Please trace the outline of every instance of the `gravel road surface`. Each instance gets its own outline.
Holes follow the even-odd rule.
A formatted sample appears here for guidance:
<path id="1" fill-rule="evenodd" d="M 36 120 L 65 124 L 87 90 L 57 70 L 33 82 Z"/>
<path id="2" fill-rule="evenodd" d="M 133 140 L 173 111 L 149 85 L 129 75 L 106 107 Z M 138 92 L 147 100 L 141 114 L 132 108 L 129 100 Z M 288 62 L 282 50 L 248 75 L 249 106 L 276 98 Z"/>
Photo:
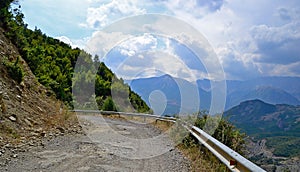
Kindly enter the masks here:
<path id="1" fill-rule="evenodd" d="M 79 116 L 80 121 L 86 134 L 84 135 L 69 135 L 59 136 L 50 140 L 44 140 L 40 146 L 36 147 L 32 147 L 27 151 L 19 154 L 9 162 L 7 166 L 0 167 L 0 171 L 4 171 L 21 172 L 26 171 L 43 172 L 47 171 L 75 172 L 87 171 L 92 172 L 102 172 L 106 171 L 113 172 L 122 172 L 165 171 L 185 172 L 190 170 L 189 162 L 174 146 L 166 134 L 154 127 L 148 124 L 141 123 L 119 119 L 110 119 L 99 116 Z"/>

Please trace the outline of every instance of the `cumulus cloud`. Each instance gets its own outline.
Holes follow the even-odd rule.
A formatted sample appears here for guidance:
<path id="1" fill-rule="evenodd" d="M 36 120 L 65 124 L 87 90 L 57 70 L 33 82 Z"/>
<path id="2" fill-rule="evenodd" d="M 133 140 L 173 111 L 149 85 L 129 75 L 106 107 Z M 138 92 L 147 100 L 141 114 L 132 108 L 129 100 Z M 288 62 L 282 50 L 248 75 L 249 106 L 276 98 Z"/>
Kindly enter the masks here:
<path id="1" fill-rule="evenodd" d="M 92 28 L 102 28 L 107 25 L 112 23 L 114 20 L 118 20 L 123 17 L 127 16 L 137 15 L 146 13 L 146 9 L 138 7 L 137 4 L 138 0 L 123 0 L 121 1 L 117 0 L 113 0 L 106 3 L 104 3 L 97 7 L 89 7 L 87 10 L 87 16 L 86 23 L 82 23 L 81 26 Z M 91 1 L 94 2 L 96 1 Z"/>
<path id="2" fill-rule="evenodd" d="M 186 23 L 174 22 L 163 18 L 144 21 L 143 17 L 136 21 L 122 25 L 123 31 L 100 36 L 103 41 L 114 42 L 118 37 L 131 38 L 131 43 L 125 43 L 120 46 L 120 55 L 133 57 L 141 59 L 147 58 L 148 53 L 139 53 L 144 50 L 155 50 L 161 45 L 155 38 L 148 35 L 137 36 L 130 32 L 130 30 L 136 31 L 140 33 L 160 33 L 185 43 L 191 50 L 202 48 L 210 51 L 209 46 L 205 46 L 198 41 L 199 37 L 187 33 L 193 33 L 189 31 L 183 33 L 178 26 L 190 24 L 204 36 L 212 46 L 217 54 L 217 58 L 212 58 L 204 53 L 197 50 L 197 55 L 201 54 L 202 62 L 208 72 L 198 71 L 196 66 L 191 69 L 200 77 L 207 77 L 216 78 L 221 75 L 220 71 L 213 73 L 214 64 L 221 63 L 226 73 L 227 79 L 244 79 L 268 75 L 296 75 L 300 76 L 300 71 L 297 70 L 300 51 L 298 47 L 300 44 L 300 18 L 299 14 L 300 10 L 300 3 L 294 0 L 282 1 L 243 1 L 242 6 L 239 0 L 230 0 L 226 1 L 220 0 L 209 1 L 195 0 L 158 0 L 154 1 L 144 0 L 140 1 L 134 0 L 118 1 L 114 0 L 105 2 L 100 5 L 98 0 L 90 0 L 94 5 L 88 9 L 87 19 L 85 26 L 91 28 L 102 28 L 113 22 L 124 17 L 129 16 L 162 10 L 162 13 L 169 14 L 185 21 Z M 167 39 L 163 41 L 169 54 L 184 56 L 185 55 L 171 49 Z M 103 45 L 102 49 L 107 53 L 115 45 Z M 103 44 L 97 44 L 95 40 L 95 47 L 99 49 Z M 182 60 L 186 64 L 194 62 L 192 61 L 188 62 L 187 58 Z M 131 67 L 127 66 L 128 71 L 135 71 Z M 156 62 L 152 60 L 149 64 L 153 65 Z M 184 72 L 176 71 L 184 76 Z M 213 76 L 208 76 L 207 73 L 213 74 Z M 173 28 L 171 33 L 169 28 Z M 165 57 L 166 61 L 170 58 Z M 134 30 L 139 27 L 140 30 Z M 166 66 L 160 68 L 166 68 Z"/>
<path id="3" fill-rule="evenodd" d="M 187 15 L 189 14 L 194 17 L 199 18 L 200 18 L 208 14 L 209 13 L 214 12 L 220 9 L 222 6 L 224 2 L 223 0 L 213 0 L 209 1 L 203 0 L 168 0 L 163 2 L 165 3 L 165 4 L 168 9 L 176 15 Z"/>
<path id="4" fill-rule="evenodd" d="M 104 58 L 107 53 L 123 41 L 131 38 L 132 36 L 133 35 L 128 35 L 121 32 L 114 32 L 96 31 L 98 32 L 94 32 L 94 33 L 87 43 L 86 47 L 85 48 L 86 51 L 94 55 L 96 54 L 100 56 L 100 58 Z"/>
<path id="5" fill-rule="evenodd" d="M 261 56 L 258 60 L 258 62 L 265 63 L 285 64 L 289 64 L 294 63 L 300 61 L 300 51 L 299 47 L 300 43 L 300 22 L 294 22 L 296 23 L 291 23 L 278 27 L 272 27 L 264 25 L 254 26 L 251 31 L 253 37 L 258 47 L 257 53 Z"/>
<path id="6" fill-rule="evenodd" d="M 129 57 L 119 65 L 117 69 L 115 69 L 117 75 L 123 78 L 128 79 L 133 79 L 141 77 L 141 76 L 146 77 L 151 77 L 163 74 L 168 74 L 174 77 L 180 78 L 184 78 L 188 80 L 195 81 L 194 71 L 190 70 L 183 61 L 179 57 L 174 54 L 169 54 L 168 52 L 160 51 L 151 51 L 147 52 L 143 52 L 138 55 Z M 138 58 L 142 53 L 143 58 Z"/>
<path id="7" fill-rule="evenodd" d="M 60 36 L 58 37 L 54 37 L 57 39 L 69 45 L 73 48 L 81 48 L 83 49 L 85 47 L 86 43 L 87 42 L 89 38 L 75 39 L 71 40 L 69 37 L 65 36 Z"/>
<path id="8" fill-rule="evenodd" d="M 153 35 L 147 34 L 145 34 L 142 36 L 135 37 L 132 39 L 122 43 L 118 46 L 119 50 L 122 55 L 130 56 L 134 56 L 138 51 L 153 50 L 157 48 L 157 40 Z"/>
<path id="9" fill-rule="evenodd" d="M 239 2 L 235 0 L 230 0 L 223 4 L 221 8 L 213 13 L 209 13 L 202 18 L 190 18 L 186 15 L 186 19 L 203 33 L 215 49 L 226 73 L 227 79 L 244 79 L 268 75 L 287 75 L 288 73 L 295 76 L 297 72 L 288 70 L 295 67 L 300 60 L 300 51 L 297 47 L 300 45 L 299 36 L 300 27 L 299 22 L 299 2 L 293 0 L 284 2 L 262 1 L 258 2 L 250 1 L 244 1 L 242 7 Z M 283 69 L 281 70 L 274 70 L 276 69 Z"/>

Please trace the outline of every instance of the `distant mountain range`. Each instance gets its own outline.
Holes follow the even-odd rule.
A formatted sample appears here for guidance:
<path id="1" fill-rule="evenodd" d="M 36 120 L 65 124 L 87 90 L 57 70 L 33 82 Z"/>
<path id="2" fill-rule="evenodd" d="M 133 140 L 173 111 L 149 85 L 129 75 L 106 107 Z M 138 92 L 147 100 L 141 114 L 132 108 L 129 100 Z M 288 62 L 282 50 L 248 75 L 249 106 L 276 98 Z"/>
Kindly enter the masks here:
<path id="1" fill-rule="evenodd" d="M 232 108 L 222 115 L 248 135 L 255 138 L 256 140 L 265 139 L 267 140 L 267 145 L 273 152 L 276 156 L 292 157 L 300 155 L 300 106 L 287 105 L 283 104 L 279 104 L 275 105 L 266 103 L 260 100 L 251 100 L 240 103 L 239 105 Z"/>
<path id="2" fill-rule="evenodd" d="M 275 105 L 266 103 L 260 100 L 251 100 L 240 103 L 239 105 L 232 108 L 225 112 L 224 112 L 223 116 L 233 123 L 239 128 L 243 129 L 248 135 L 254 136 L 265 137 L 277 135 L 290 135 L 300 137 L 300 106 L 296 106 L 283 104 L 279 104 Z"/>
<path id="3" fill-rule="evenodd" d="M 241 102 L 248 100 L 259 99 L 265 102 L 273 104 L 279 104 L 300 105 L 300 77 L 264 77 L 245 81 L 227 81 L 227 95 L 226 108 L 228 109 L 239 104 Z"/>
<path id="4" fill-rule="evenodd" d="M 158 90 L 164 94 L 167 100 L 166 104 L 166 108 L 163 114 L 166 115 L 178 114 L 179 112 L 184 113 L 194 113 L 199 108 L 209 110 L 211 99 L 211 82 L 215 82 L 206 79 L 202 80 L 197 80 L 195 84 L 186 80 L 172 77 L 169 75 L 164 75 L 159 77 L 146 78 L 136 79 L 131 81 L 127 81 L 133 90 L 138 93 L 147 104 L 150 105 L 149 98 L 150 95 L 153 91 Z M 243 81 L 234 81 L 230 80 L 226 81 L 227 87 L 227 92 L 225 110 L 227 110 L 247 100 L 259 99 L 267 103 L 274 104 L 279 104 L 300 105 L 300 77 L 264 77 L 255 79 Z M 198 97 L 200 97 L 200 103 Z"/>
<path id="5" fill-rule="evenodd" d="M 164 100 L 155 100 L 160 102 L 155 103 L 162 106 L 165 104 L 166 107 L 164 112 L 158 115 L 170 115 L 177 114 L 180 112 L 196 112 L 199 106 L 202 108 L 209 107 L 204 105 L 200 104 L 197 91 L 200 90 L 200 95 L 206 99 L 210 99 L 210 94 L 193 84 L 185 80 L 171 77 L 170 75 L 164 75 L 160 77 L 147 78 L 141 79 L 137 79 L 130 82 L 129 83 L 132 89 L 141 96 L 144 101 L 150 106 L 151 106 L 150 102 L 149 97 L 151 97 L 151 92 L 158 91 L 162 92 L 167 100 L 164 103 Z"/>

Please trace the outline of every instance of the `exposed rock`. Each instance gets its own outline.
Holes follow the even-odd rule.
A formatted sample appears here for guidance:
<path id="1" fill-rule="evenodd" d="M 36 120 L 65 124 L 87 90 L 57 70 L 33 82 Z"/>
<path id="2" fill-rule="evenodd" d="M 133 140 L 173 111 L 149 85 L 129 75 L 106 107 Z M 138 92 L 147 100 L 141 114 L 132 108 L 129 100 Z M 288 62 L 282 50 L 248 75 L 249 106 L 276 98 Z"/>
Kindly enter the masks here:
<path id="1" fill-rule="evenodd" d="M 0 97 L 0 122 L 4 127 L 5 130 L 0 129 L 0 166 L 8 163 L 13 158 L 19 159 L 20 155 L 19 152 L 26 150 L 34 146 L 39 145 L 42 138 L 47 136 L 47 139 L 53 138 L 59 135 L 68 135 L 70 130 L 66 130 L 78 122 L 75 120 L 62 121 L 63 115 L 53 115 L 50 119 L 46 112 L 53 114 L 59 114 L 59 111 L 64 112 L 64 109 L 60 110 L 59 105 L 63 104 L 55 98 L 54 93 L 50 91 L 45 87 L 39 83 L 27 64 L 18 52 L 17 48 L 5 37 L 3 29 L 0 26 Z M 25 75 L 23 80 L 20 84 L 14 81 L 9 74 L 6 67 L 3 62 L 4 60 L 8 60 L 12 62 L 16 60 L 16 58 L 20 58 L 21 63 Z M 48 92 L 51 93 L 49 98 L 46 94 Z M 78 127 L 78 132 L 82 129 Z M 9 131 L 14 131 L 11 135 Z"/>
<path id="2" fill-rule="evenodd" d="M 41 137 L 46 137 L 47 136 L 45 131 L 44 130 L 41 134 L 40 133 Z"/>
<path id="3" fill-rule="evenodd" d="M 24 121 L 26 124 L 27 125 L 30 127 L 32 127 L 33 126 L 31 122 L 27 119 L 25 117 Z"/>
<path id="4" fill-rule="evenodd" d="M 9 118 L 12 122 L 16 122 L 17 119 L 13 116 L 10 116 Z"/>
<path id="5" fill-rule="evenodd" d="M 38 106 L 37 107 L 37 108 L 40 112 L 44 112 L 43 109 Z"/>
<path id="6" fill-rule="evenodd" d="M 3 93 L 3 99 L 6 100 L 10 100 L 8 94 L 7 93 Z"/>
<path id="7" fill-rule="evenodd" d="M 23 98 L 19 95 L 16 96 L 18 100 L 21 100 Z"/>
<path id="8" fill-rule="evenodd" d="M 65 129 L 61 127 L 57 127 L 57 128 L 60 132 L 61 133 L 65 133 Z"/>

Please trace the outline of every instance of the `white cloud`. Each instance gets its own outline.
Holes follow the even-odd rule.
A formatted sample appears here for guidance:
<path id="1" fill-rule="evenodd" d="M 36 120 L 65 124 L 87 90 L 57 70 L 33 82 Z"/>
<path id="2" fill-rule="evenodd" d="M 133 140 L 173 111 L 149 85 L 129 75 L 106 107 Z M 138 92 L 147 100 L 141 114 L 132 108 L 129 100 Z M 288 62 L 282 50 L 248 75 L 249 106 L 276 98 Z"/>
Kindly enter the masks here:
<path id="1" fill-rule="evenodd" d="M 98 32 L 94 32 L 93 36 L 91 38 L 88 42 L 85 48 L 86 51 L 94 55 L 94 54 L 98 54 L 100 58 L 102 58 L 114 47 L 118 45 L 123 41 L 128 39 L 132 37 L 132 35 L 126 35 L 120 32 L 110 32 L 112 33 L 101 31 L 96 31 Z"/>
<path id="2" fill-rule="evenodd" d="M 142 14 L 146 13 L 146 9 L 138 7 L 137 4 L 138 0 L 123 0 L 121 1 L 117 0 L 113 0 L 106 3 L 101 4 L 99 7 L 89 7 L 87 10 L 87 16 L 86 23 L 82 23 L 81 26 L 83 26 L 91 28 L 102 28 L 110 24 L 114 21 L 124 17 L 128 17 L 129 16 Z M 94 2 L 96 1 L 91 1 Z"/>
<path id="3" fill-rule="evenodd" d="M 128 57 L 132 60 L 128 60 L 121 64 L 120 65 L 118 69 L 116 71 L 117 75 L 123 78 L 130 79 L 135 79 L 136 77 L 140 77 L 141 73 L 145 77 L 151 77 L 156 75 L 159 73 L 157 72 L 152 72 L 155 71 L 159 71 L 160 75 L 161 73 L 168 74 L 174 77 L 181 78 L 185 78 L 185 79 L 194 81 L 195 79 L 194 75 L 193 74 L 194 71 L 189 70 L 189 69 L 179 57 L 175 55 L 160 51 L 156 51 L 154 52 L 144 52 L 143 56 L 146 58 L 142 59 L 138 59 L 135 57 Z M 139 62 L 135 63 L 137 60 L 139 60 Z"/>
<path id="4" fill-rule="evenodd" d="M 86 43 L 87 42 L 89 38 L 78 39 L 72 40 L 66 36 L 61 36 L 57 37 L 54 37 L 57 39 L 69 45 L 73 48 L 81 48 L 83 49 L 85 47 Z"/>
<path id="5" fill-rule="evenodd" d="M 299 10 L 300 12 L 299 3 L 293 0 L 284 2 L 282 1 L 244 1 L 242 6 L 240 1 L 232 0 L 228 0 L 220 9 L 212 13 L 208 13 L 203 18 L 197 18 L 187 14 L 180 17 L 186 20 L 203 33 L 215 49 L 218 56 L 225 69 L 228 79 L 245 79 L 253 77 L 257 77 L 263 75 L 275 75 L 280 75 L 280 70 L 276 72 L 260 63 L 266 63 L 266 65 L 270 63 L 286 64 L 286 66 L 272 66 L 274 67 L 287 69 L 300 60 L 300 49 L 295 47 L 300 44 L 299 33 Z M 287 75 L 287 70 L 282 70 L 282 74 Z"/>
<path id="6" fill-rule="evenodd" d="M 134 56 L 138 51 L 149 50 L 153 50 L 157 48 L 157 39 L 152 35 L 148 34 L 144 34 L 143 36 L 134 37 L 133 39 L 125 41 L 118 46 L 119 50 L 120 51 L 122 55 L 130 56 Z"/>
<path id="7" fill-rule="evenodd" d="M 177 16 L 183 16 L 181 15 L 188 16 L 189 16 L 193 18 L 195 17 L 197 18 L 201 18 L 209 13 L 219 10 L 223 4 L 224 3 L 223 0 L 212 0 L 208 1 L 190 0 L 169 0 L 164 2 L 167 8 Z"/>
<path id="8" fill-rule="evenodd" d="M 215 59 L 208 57 L 204 61 L 205 65 L 213 71 L 213 65 L 220 62 L 224 67 L 228 79 L 245 79 L 262 75 L 269 75 L 273 74 L 280 75 L 280 71 L 274 71 L 266 65 L 269 63 L 279 63 L 278 68 L 283 69 L 291 68 L 300 60 L 298 46 L 300 42 L 299 21 L 300 17 L 299 15 L 300 8 L 297 6 L 298 2 L 293 0 L 285 1 L 275 1 L 270 0 L 264 1 L 245 1 L 241 4 L 238 0 L 217 1 L 176 0 L 150 1 L 147 0 L 141 1 L 132 0 L 120 1 L 113 0 L 96 7 L 89 8 L 86 26 L 94 28 L 102 28 L 113 22 L 124 17 L 151 12 L 158 8 L 165 9 L 164 13 L 173 15 L 183 20 L 198 30 L 205 37 L 215 50 L 219 59 Z M 200 47 L 206 48 L 197 41 L 198 37 L 191 35 L 181 33 L 179 25 L 183 24 L 161 18 L 159 21 L 146 24 L 138 31 L 161 33 L 186 43 L 189 48 L 196 49 Z M 124 55 L 135 57 L 141 51 L 152 46 L 153 52 L 157 47 L 157 41 L 147 36 L 137 36 L 129 43 L 123 44 L 120 52 Z M 127 24 L 123 26 L 124 33 L 133 36 L 129 31 L 137 26 L 140 21 L 136 21 L 136 23 Z M 109 42 L 117 37 L 122 35 L 121 32 L 110 38 L 108 35 L 100 38 Z M 172 54 L 172 49 L 168 44 L 166 38 L 165 43 L 166 49 L 165 53 Z M 203 77 L 205 73 L 200 72 L 196 75 Z M 217 77 L 221 73 L 216 73 L 212 77 Z M 94 44 L 99 48 L 103 44 Z M 289 74 L 297 73 L 297 69 Z M 101 1 L 93 0 L 95 4 Z M 113 46 L 107 46 L 102 48 L 105 49 Z M 174 32 L 169 33 L 171 27 Z M 287 74 L 286 69 L 281 72 Z M 273 52 L 264 51 L 264 48 Z M 165 69 L 168 66 L 161 66 Z M 274 53 L 277 55 L 274 59 Z M 271 48 L 266 47 L 273 45 Z"/>

